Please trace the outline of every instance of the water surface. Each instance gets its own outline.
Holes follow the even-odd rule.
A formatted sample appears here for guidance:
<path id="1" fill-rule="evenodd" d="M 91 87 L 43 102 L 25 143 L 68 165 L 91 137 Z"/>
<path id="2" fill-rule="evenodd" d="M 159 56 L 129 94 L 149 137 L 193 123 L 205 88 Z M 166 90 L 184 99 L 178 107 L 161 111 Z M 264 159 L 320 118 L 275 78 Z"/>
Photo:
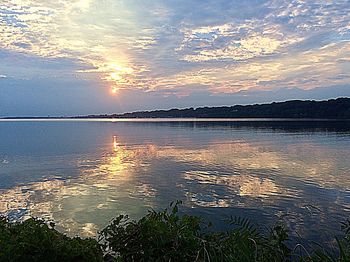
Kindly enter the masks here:
<path id="1" fill-rule="evenodd" d="M 8 215 L 11 219 L 23 219 L 30 216 L 36 216 L 57 221 L 59 230 L 74 235 L 91 236 L 105 226 L 116 214 L 129 213 L 134 219 L 143 216 L 149 208 L 165 208 L 172 200 L 183 200 L 185 211 L 206 217 L 219 228 L 224 227 L 223 219 L 229 215 L 241 215 L 262 223 L 270 224 L 282 217 L 292 231 L 312 239 L 328 238 L 331 231 L 339 230 L 339 222 L 350 215 L 350 122 L 332 121 L 296 121 L 208 120 L 196 121 L 189 119 L 182 121 L 172 119 L 160 121 L 154 120 L 124 120 L 16 121 L 0 121 L 0 213 Z"/>

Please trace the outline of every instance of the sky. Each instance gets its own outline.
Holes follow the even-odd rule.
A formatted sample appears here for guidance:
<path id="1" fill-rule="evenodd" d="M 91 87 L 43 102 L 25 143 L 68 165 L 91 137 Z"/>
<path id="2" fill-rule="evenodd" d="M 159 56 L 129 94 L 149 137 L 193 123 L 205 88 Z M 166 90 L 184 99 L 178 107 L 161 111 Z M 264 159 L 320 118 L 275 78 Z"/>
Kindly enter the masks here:
<path id="1" fill-rule="evenodd" d="M 350 1 L 302 0 L 146 0 L 0 0 L 0 116 L 42 116 L 117 113 L 141 110 L 261 103 L 297 99 L 310 99 L 319 100 L 339 97 L 350 96 Z"/>

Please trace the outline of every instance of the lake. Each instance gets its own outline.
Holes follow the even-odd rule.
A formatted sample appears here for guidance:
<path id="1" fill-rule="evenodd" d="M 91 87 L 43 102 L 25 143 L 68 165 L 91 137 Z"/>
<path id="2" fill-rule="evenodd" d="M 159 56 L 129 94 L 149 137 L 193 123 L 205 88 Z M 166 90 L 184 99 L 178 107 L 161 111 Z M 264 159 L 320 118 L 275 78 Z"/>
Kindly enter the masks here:
<path id="1" fill-rule="evenodd" d="M 93 236 L 118 214 L 125 213 L 136 219 L 146 214 L 148 209 L 163 209 L 173 200 L 183 200 L 182 211 L 202 216 L 214 223 L 214 227 L 221 229 L 225 228 L 224 220 L 232 214 L 250 218 L 256 222 L 271 225 L 279 219 L 283 219 L 295 236 L 299 234 L 310 239 L 327 239 L 340 229 L 340 222 L 350 215 L 350 121 L 325 121 L 259 120 L 215 120 L 205 119 L 200 121 L 191 119 L 181 120 L 172 119 L 164 120 L 93 120 L 0 120 L 0 212 L 15 220 L 34 216 L 56 221 L 59 230 L 70 235 Z"/>

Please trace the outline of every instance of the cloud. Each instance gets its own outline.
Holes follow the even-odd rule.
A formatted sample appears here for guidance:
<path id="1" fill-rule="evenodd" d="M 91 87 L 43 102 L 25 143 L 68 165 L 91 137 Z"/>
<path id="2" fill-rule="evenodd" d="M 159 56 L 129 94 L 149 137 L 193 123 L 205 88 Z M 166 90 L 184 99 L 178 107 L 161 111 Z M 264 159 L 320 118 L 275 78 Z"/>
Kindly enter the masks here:
<path id="1" fill-rule="evenodd" d="M 199 2 L 179 1 L 175 2 L 155 0 L 144 2 L 129 0 L 112 1 L 82 0 L 43 1 L 33 0 L 3 0 L 0 5 L 0 51 L 6 50 L 14 56 L 25 55 L 27 60 L 48 61 L 41 64 L 60 63 L 67 69 L 51 69 L 57 71 L 50 71 L 42 66 L 31 69 L 27 66 L 19 66 L 20 70 L 11 67 L 10 59 L 3 63 L 0 68 L 5 74 L 28 78 L 40 75 L 52 75 L 58 78 L 75 77 L 90 79 L 102 86 L 131 90 L 137 89 L 146 92 L 158 92 L 165 96 L 172 94 L 182 97 L 197 92 L 209 92 L 213 94 L 235 93 L 248 90 L 273 90 L 282 87 L 298 87 L 306 90 L 325 86 L 340 85 L 349 82 L 350 5 L 348 1 L 305 1 L 299 0 L 287 1 L 277 0 L 244 2 L 240 1 L 220 1 L 204 0 Z M 195 8 L 196 12 L 186 12 Z"/>
<path id="2" fill-rule="evenodd" d="M 100 73 L 101 78 L 109 81 L 112 74 L 120 74 L 114 67 L 140 69 L 133 56 L 133 52 L 146 49 L 154 43 L 152 32 L 143 26 L 130 11 L 122 7 L 123 3 L 110 2 L 111 7 L 95 1 L 70 1 L 66 0 L 55 3 L 51 1 L 17 1 L 5 0 L 0 7 L 0 22 L 1 36 L 0 49 L 48 58 L 78 59 L 83 63 L 92 66 L 96 70 L 78 70 L 87 73 L 95 72 Z M 125 82 L 132 82 L 130 76 L 121 75 Z M 142 68 L 148 66 L 143 63 Z"/>
<path id="3" fill-rule="evenodd" d="M 337 44 L 327 46 L 317 49 L 277 57 L 273 57 L 263 60 L 257 60 L 246 63 L 238 63 L 217 68 L 216 64 L 212 65 L 200 70 L 196 69 L 178 74 L 163 79 L 159 79 L 157 88 L 161 89 L 167 87 L 173 86 L 175 90 L 186 89 L 186 85 L 197 85 L 198 88 L 208 90 L 213 93 L 236 93 L 245 90 L 271 90 L 278 89 L 282 87 L 292 88 L 296 87 L 306 90 L 327 86 L 346 84 L 350 82 L 350 74 L 348 73 L 350 68 L 350 63 L 346 58 L 350 56 L 350 42 L 342 42 Z"/>
<path id="4" fill-rule="evenodd" d="M 197 62 L 215 60 L 228 60 L 239 61 L 262 56 L 271 55 L 277 53 L 283 48 L 296 43 L 302 41 L 303 37 L 289 36 L 285 36 L 278 25 L 260 25 L 259 21 L 253 20 L 248 22 L 237 24 L 233 23 L 214 26 L 203 27 L 185 31 L 184 41 L 178 51 L 184 51 L 185 54 L 183 60 L 191 62 Z"/>

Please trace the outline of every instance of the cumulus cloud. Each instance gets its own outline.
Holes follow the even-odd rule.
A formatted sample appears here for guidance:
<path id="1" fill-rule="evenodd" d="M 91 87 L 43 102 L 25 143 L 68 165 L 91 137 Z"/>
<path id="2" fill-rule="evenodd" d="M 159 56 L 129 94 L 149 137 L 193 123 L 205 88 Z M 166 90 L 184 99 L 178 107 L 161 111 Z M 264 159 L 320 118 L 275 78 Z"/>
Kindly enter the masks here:
<path id="1" fill-rule="evenodd" d="M 90 73 L 95 72 L 99 73 L 102 79 L 114 81 L 112 74 L 116 74 L 126 82 L 132 82 L 132 79 L 124 77 L 124 71 L 130 68 L 138 69 L 133 52 L 146 49 L 154 43 L 152 32 L 143 27 L 136 17 L 130 10 L 124 9 L 116 3 L 109 1 L 110 6 L 97 1 L 79 0 L 71 1 L 66 0 L 58 2 L 29 0 L 14 1 L 6 0 L 0 4 L 0 26 L 1 34 L 0 49 L 29 54 L 49 58 L 65 58 L 78 59 L 83 63 L 91 65 L 96 70 L 80 70 L 80 72 Z M 141 67 L 147 67 L 146 62 Z"/>
<path id="2" fill-rule="evenodd" d="M 349 77 L 350 5 L 348 1 L 342 0 L 338 1 L 268 0 L 253 2 L 204 0 L 199 3 L 184 1 L 179 1 L 175 4 L 158 0 L 143 2 L 128 0 L 113 1 L 81 0 L 44 1 L 32 0 L 3 0 L 0 5 L 0 50 L 7 50 L 13 53 L 22 53 L 41 58 L 66 61 L 70 59 L 77 64 L 73 72 L 84 78 L 95 77 L 100 79 L 100 83 L 121 89 L 136 89 L 148 92 L 158 92 L 165 95 L 173 94 L 184 96 L 194 92 L 233 93 L 245 90 L 271 90 L 282 87 L 296 87 L 308 90 L 328 85 L 338 85 L 349 83 Z M 184 12 L 190 8 L 197 9 L 195 13 Z"/>
<path id="3" fill-rule="evenodd" d="M 291 34 L 287 36 L 283 32 L 280 26 L 268 24 L 261 25 L 259 21 L 253 20 L 240 23 L 231 23 L 218 26 L 208 26 L 184 31 L 184 40 L 178 51 L 184 51 L 185 54 L 183 60 L 191 62 L 195 62 L 215 60 L 229 60 L 238 61 L 274 54 L 280 52 L 283 47 L 302 41 L 303 38 Z"/>

